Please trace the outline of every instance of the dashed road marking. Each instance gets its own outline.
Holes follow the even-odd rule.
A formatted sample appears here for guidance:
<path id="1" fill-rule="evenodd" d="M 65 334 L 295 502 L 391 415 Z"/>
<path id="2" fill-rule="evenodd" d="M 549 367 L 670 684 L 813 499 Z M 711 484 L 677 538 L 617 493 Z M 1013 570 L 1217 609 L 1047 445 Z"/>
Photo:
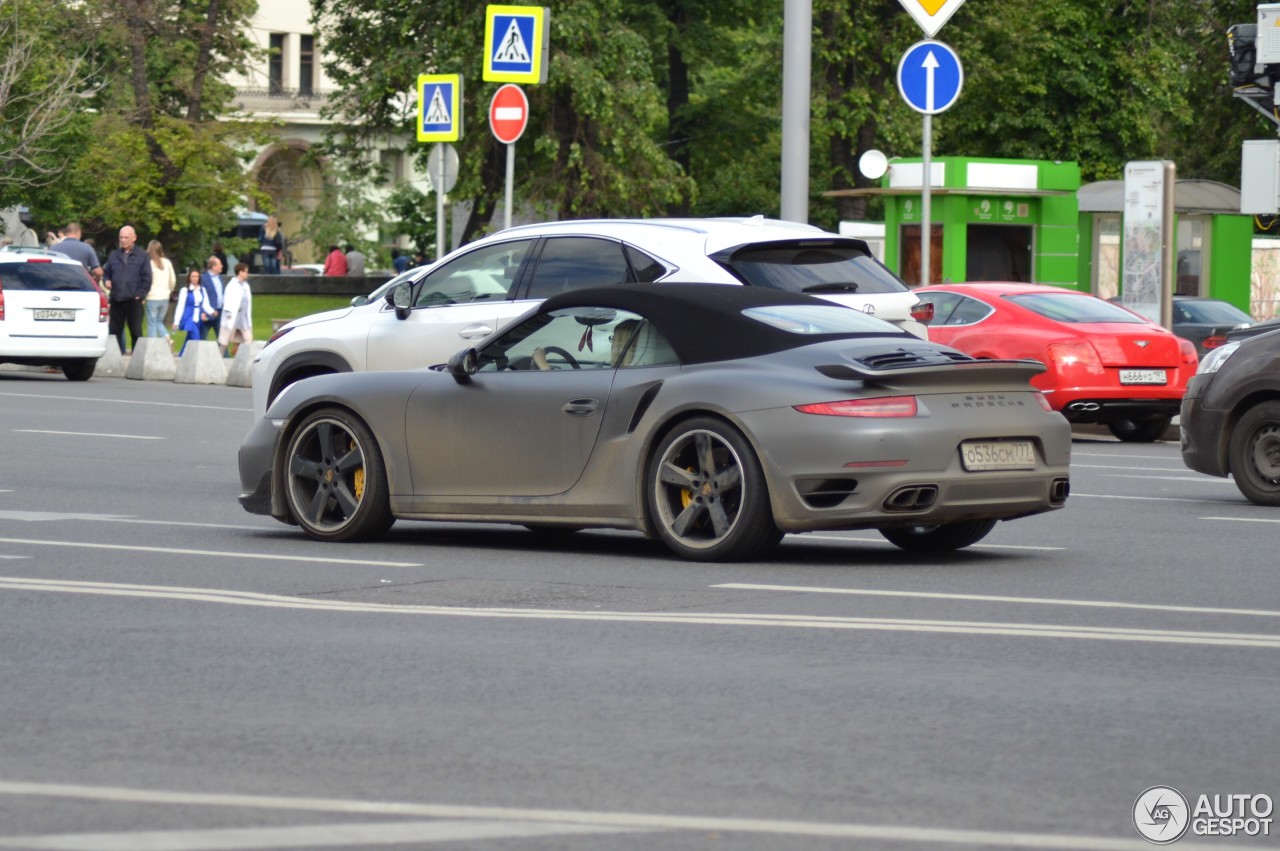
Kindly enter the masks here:
<path id="1" fill-rule="evenodd" d="M 1280 649 L 1280 634 L 1252 634 L 1019 623 L 890 618 L 874 618 L 745 613 L 635 612 L 380 604 L 327 600 L 214 589 L 140 585 L 0 576 L 0 590 L 49 592 L 159 599 L 285 609 L 384 615 L 416 615 L 561 621 L 847 630 L 936 634 L 1082 639 L 1184 645 L 1221 646 Z"/>

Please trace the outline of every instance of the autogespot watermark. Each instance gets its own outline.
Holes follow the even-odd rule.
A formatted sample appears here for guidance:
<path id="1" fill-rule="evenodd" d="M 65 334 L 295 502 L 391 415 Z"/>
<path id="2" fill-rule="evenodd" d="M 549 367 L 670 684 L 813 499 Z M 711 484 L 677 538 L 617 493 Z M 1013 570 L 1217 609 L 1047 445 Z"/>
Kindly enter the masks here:
<path id="1" fill-rule="evenodd" d="M 1194 836 L 1270 836 L 1274 803 L 1267 794 L 1200 794 L 1194 806 L 1178 790 L 1168 786 L 1152 786 L 1138 796 L 1133 807 L 1133 822 L 1140 835 L 1153 844 L 1168 844 L 1174 842 L 1190 831 Z"/>

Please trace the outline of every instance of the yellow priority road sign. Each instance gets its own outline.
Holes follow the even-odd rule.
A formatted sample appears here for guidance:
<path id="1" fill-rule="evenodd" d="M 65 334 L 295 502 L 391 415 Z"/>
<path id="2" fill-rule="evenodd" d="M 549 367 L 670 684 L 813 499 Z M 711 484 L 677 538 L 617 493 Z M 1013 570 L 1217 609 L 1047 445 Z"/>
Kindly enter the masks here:
<path id="1" fill-rule="evenodd" d="M 921 28 L 927 37 L 932 38 L 965 0 L 898 0 Z"/>

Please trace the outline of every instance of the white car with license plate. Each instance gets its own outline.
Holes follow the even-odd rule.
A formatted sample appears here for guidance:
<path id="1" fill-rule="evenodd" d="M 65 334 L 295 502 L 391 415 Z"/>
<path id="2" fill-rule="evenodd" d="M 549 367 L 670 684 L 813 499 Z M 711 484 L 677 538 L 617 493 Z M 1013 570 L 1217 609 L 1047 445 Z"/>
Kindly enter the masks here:
<path id="1" fill-rule="evenodd" d="M 89 380 L 107 347 L 109 307 L 106 297 L 95 284 L 82 264 L 61 254 L 41 248 L 19 248 L 8 246 L 0 250 L 0 363 L 57 367 L 72 381 Z"/>
<path id="2" fill-rule="evenodd" d="M 931 308 L 873 256 L 865 241 L 832 234 L 811 226 L 756 217 L 748 219 L 659 219 L 564 221 L 514 227 L 464 246 L 433 264 L 409 271 L 401 279 L 409 287 L 408 307 L 395 308 L 390 298 L 297 319 L 277 331 L 255 361 L 252 382 L 255 414 L 260 417 L 282 389 L 303 378 L 326 373 L 403 369 L 437 364 L 510 323 L 547 297 L 588 287 L 618 283 L 711 283 L 756 286 L 810 294 L 874 315 L 927 340 L 926 322 Z"/>

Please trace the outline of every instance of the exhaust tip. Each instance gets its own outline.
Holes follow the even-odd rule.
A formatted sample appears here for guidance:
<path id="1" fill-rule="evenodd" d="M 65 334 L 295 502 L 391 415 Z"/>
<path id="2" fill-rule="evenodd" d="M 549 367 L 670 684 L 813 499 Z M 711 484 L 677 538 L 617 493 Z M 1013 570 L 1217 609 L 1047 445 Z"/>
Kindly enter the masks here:
<path id="1" fill-rule="evenodd" d="M 1069 479 L 1065 477 L 1054 478 L 1051 484 L 1050 491 L 1050 502 L 1055 505 L 1061 505 L 1065 503 L 1070 494 L 1070 488 Z"/>
<path id="2" fill-rule="evenodd" d="M 938 486 L 931 485 L 912 485 L 901 487 L 890 494 L 881 505 L 884 511 L 891 512 L 919 511 L 928 509 L 933 506 L 938 497 L 939 491 Z"/>

